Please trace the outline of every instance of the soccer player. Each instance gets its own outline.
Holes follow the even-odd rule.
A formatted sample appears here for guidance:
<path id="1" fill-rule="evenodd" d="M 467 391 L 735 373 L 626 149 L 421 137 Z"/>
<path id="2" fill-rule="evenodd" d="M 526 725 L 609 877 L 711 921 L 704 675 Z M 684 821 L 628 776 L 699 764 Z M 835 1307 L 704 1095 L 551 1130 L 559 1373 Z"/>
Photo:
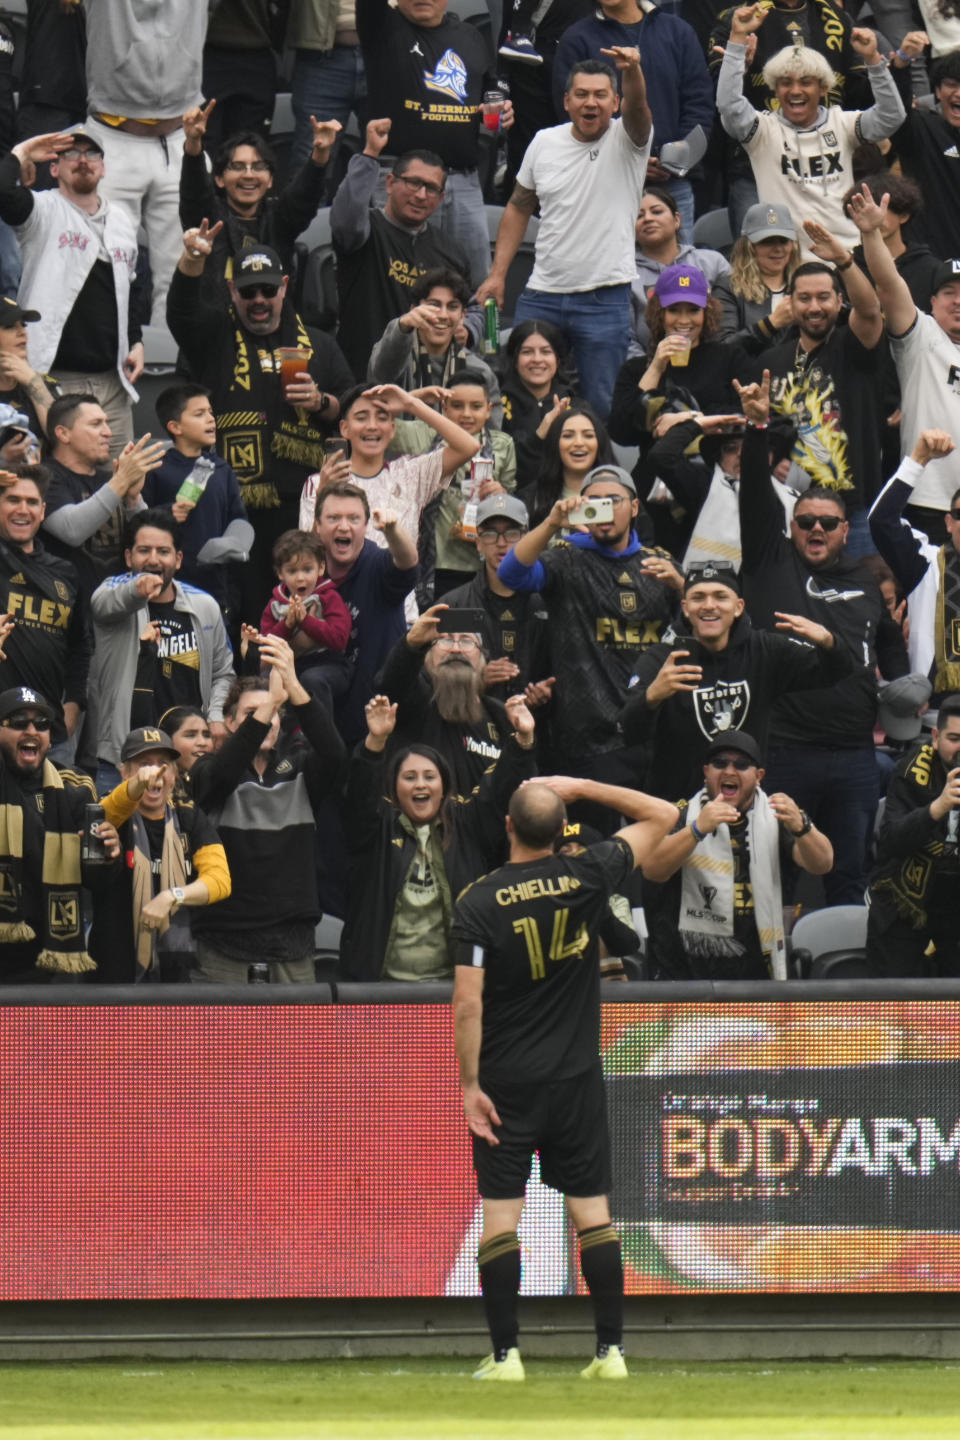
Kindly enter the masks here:
<path id="1" fill-rule="evenodd" d="M 596 931 L 607 912 L 609 896 L 622 888 L 630 872 L 647 860 L 678 819 L 675 806 L 637 791 L 583 779 L 556 777 L 526 783 L 512 794 L 507 821 L 510 862 L 464 890 L 455 912 L 456 969 L 453 1003 L 460 1078 L 483 1209 L 483 1229 L 477 1260 L 493 1351 L 476 1372 L 476 1380 L 523 1381 L 524 1371 L 517 1344 L 520 1247 L 517 1233 L 533 1152 L 539 1151 L 542 1180 L 563 1193 L 579 1237 L 581 1269 L 593 1300 L 597 1333 L 596 1357 L 581 1373 L 587 1379 L 622 1379 L 627 1375 L 622 1346 L 623 1270 L 619 1239 L 610 1222 L 611 1165 L 602 1068 L 599 1057 L 600 977 Z M 587 800 L 625 814 L 633 823 L 575 857 L 555 853 L 563 833 L 566 801 Z"/>

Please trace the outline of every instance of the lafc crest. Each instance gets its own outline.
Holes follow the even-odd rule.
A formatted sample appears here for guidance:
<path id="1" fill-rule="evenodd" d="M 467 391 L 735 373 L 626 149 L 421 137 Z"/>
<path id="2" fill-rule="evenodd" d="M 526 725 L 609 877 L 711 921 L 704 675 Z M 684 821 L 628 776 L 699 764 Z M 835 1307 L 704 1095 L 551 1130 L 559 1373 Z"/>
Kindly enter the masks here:
<path id="1" fill-rule="evenodd" d="M 720 680 L 712 686 L 698 689 L 693 692 L 694 708 L 698 725 L 704 736 L 711 739 L 728 731 L 739 729 L 745 723 L 750 701 L 750 689 L 747 681 L 728 682 Z"/>
<path id="2" fill-rule="evenodd" d="M 623 614 L 628 615 L 636 613 L 637 609 L 637 596 L 635 591 L 631 590 L 618 590 L 618 600 L 620 609 Z"/>

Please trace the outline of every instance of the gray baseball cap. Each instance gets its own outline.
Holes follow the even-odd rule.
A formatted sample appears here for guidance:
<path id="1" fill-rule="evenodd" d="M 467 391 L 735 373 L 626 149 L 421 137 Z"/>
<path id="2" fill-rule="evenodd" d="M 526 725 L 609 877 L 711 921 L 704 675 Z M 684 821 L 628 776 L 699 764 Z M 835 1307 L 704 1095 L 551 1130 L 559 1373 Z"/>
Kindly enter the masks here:
<path id="1" fill-rule="evenodd" d="M 499 492 L 481 501 L 477 510 L 476 522 L 478 529 L 488 521 L 498 518 L 510 520 L 525 528 L 529 527 L 529 516 L 526 506 L 516 497 L 504 492 Z"/>
<path id="2" fill-rule="evenodd" d="M 750 207 L 744 216 L 741 226 L 741 234 L 751 242 L 756 243 L 764 239 L 776 237 L 787 237 L 796 242 L 797 232 L 796 224 L 788 207 L 782 204 L 766 203 L 759 203 Z"/>
<path id="3" fill-rule="evenodd" d="M 637 493 L 634 481 L 630 473 L 620 466 L 615 464 L 605 464 L 593 468 L 584 478 L 581 488 L 581 493 L 594 484 L 605 480 L 614 482 L 626 488 L 630 493 L 636 497 Z"/>

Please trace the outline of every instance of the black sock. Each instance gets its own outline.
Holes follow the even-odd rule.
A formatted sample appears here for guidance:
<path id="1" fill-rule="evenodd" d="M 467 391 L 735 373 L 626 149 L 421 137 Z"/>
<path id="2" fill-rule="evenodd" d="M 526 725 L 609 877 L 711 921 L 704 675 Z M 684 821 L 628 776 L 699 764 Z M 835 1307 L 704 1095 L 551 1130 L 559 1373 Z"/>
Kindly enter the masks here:
<path id="1" fill-rule="evenodd" d="M 610 1224 L 589 1228 L 579 1233 L 580 1263 L 582 1273 L 592 1298 L 597 1336 L 598 1354 L 603 1354 L 610 1345 L 622 1345 L 623 1317 L 623 1268 L 620 1242 L 615 1228 Z"/>
<path id="2" fill-rule="evenodd" d="M 509 1349 L 517 1346 L 518 1324 L 517 1316 L 521 1269 L 521 1255 L 517 1232 L 504 1232 L 481 1243 L 477 1257 L 484 1305 L 494 1353 L 498 1360 L 503 1359 Z"/>

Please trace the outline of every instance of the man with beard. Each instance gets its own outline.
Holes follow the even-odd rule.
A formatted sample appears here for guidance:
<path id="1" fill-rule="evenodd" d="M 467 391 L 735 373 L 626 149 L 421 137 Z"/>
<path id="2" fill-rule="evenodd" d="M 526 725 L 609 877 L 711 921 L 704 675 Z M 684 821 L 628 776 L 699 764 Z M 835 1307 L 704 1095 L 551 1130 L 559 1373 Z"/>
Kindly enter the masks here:
<path id="1" fill-rule="evenodd" d="M 95 968 L 84 946 L 80 889 L 82 879 L 78 831 L 83 830 L 85 806 L 97 800 L 93 785 L 86 776 L 58 768 L 48 759 L 52 724 L 58 717 L 58 709 L 33 687 L 21 686 L 0 693 L 0 976 L 0 985 L 38 983 L 50 979 L 55 971 L 79 972 Z"/>
<path id="2" fill-rule="evenodd" d="M 178 526 L 167 508 L 140 510 L 129 520 L 125 537 L 125 560 L 129 572 L 106 579 L 92 596 L 96 648 L 90 689 L 92 700 L 89 720 L 99 761 L 98 788 L 103 794 L 120 782 L 118 767 L 122 745 L 130 729 L 130 703 L 137 683 L 150 691 L 155 719 L 172 706 L 200 707 L 207 716 L 212 737 L 224 736 L 223 705 L 234 678 L 231 652 L 218 603 L 207 593 L 174 580 L 182 560 Z M 146 686 L 146 669 L 138 664 L 142 645 L 153 645 L 156 652 L 151 684 Z"/>
<path id="3" fill-rule="evenodd" d="M 168 325 L 189 363 L 194 379 L 209 389 L 216 422 L 218 448 L 240 481 L 241 496 L 256 534 L 249 562 L 241 571 L 242 615 L 249 621 L 260 614 L 263 596 L 273 588 L 272 547 L 279 535 L 298 526 L 299 495 L 309 474 L 320 470 L 325 457 L 325 438 L 341 412 L 337 397 L 353 384 L 352 374 L 335 340 L 320 331 L 307 328 L 287 298 L 289 279 L 275 250 L 259 245 L 245 251 L 235 265 L 228 308 L 210 302 L 203 290 L 204 269 L 222 222 L 210 227 L 206 222 L 184 234 L 184 249 L 171 283 L 167 308 Z M 298 347 L 303 354 L 303 367 L 284 383 L 281 350 Z"/>
<path id="4" fill-rule="evenodd" d="M 768 771 L 773 787 L 791 794 L 815 818 L 834 846 L 835 864 L 824 885 L 829 904 L 860 904 L 865 886 L 867 850 L 878 799 L 878 776 L 873 738 L 877 712 L 876 667 L 887 680 L 910 672 L 902 631 L 888 611 L 873 574 L 864 564 L 843 555 L 848 529 L 842 496 L 836 491 L 812 486 L 796 502 L 788 539 L 783 534 L 783 509 L 770 484 L 766 426 L 769 414 L 769 371 L 762 383 L 737 388 L 747 421 L 741 460 L 740 515 L 743 556 L 742 579 L 746 607 L 755 626 L 773 630 L 779 611 L 803 615 L 834 632 L 858 661 L 852 674 L 831 687 L 788 696 L 778 702 L 771 717 Z"/>
<path id="5" fill-rule="evenodd" d="M 398 722 L 393 743 L 401 748 L 414 741 L 432 746 L 448 763 L 453 777 L 453 793 L 469 795 L 486 771 L 499 757 L 503 738 L 512 731 L 503 703 L 485 695 L 484 672 L 487 659 L 481 634 L 455 631 L 439 633 L 442 617 L 449 607 L 440 603 L 423 612 L 388 657 L 381 676 L 383 692 L 398 705 Z"/>
<path id="6" fill-rule="evenodd" d="M 756 741 L 746 732 L 732 731 L 714 740 L 706 751 L 703 768 L 704 786 L 698 794 L 678 802 L 679 822 L 643 866 L 645 911 L 650 931 L 650 950 L 657 978 L 726 980 L 787 979 L 780 867 L 789 860 L 811 874 L 827 874 L 833 862 L 832 846 L 797 803 L 784 793 L 766 794 L 760 787 L 766 773 Z"/>
<path id="7" fill-rule="evenodd" d="M 17 145 L 0 163 L 0 217 L 14 228 L 25 264 L 18 298 L 24 310 L 36 316 L 27 335 L 27 356 L 31 367 L 40 374 L 51 372 L 62 389 L 94 394 L 108 416 L 116 456 L 133 437 L 132 404 L 138 399 L 135 383 L 144 367 L 140 328 L 130 304 L 138 254 L 136 224 L 124 206 L 108 200 L 98 192 L 104 177 L 104 154 L 99 144 L 83 130 L 38 136 Z M 31 191 L 37 165 L 49 160 L 56 190 Z"/>
<path id="8" fill-rule="evenodd" d="M 878 867 L 870 884 L 867 956 L 871 973 L 886 978 L 956 977 L 960 972 L 960 853 L 958 849 L 958 819 L 960 815 L 960 696 L 954 695 L 941 705 L 931 739 L 916 746 L 897 763 L 890 780 L 878 842 Z"/>

